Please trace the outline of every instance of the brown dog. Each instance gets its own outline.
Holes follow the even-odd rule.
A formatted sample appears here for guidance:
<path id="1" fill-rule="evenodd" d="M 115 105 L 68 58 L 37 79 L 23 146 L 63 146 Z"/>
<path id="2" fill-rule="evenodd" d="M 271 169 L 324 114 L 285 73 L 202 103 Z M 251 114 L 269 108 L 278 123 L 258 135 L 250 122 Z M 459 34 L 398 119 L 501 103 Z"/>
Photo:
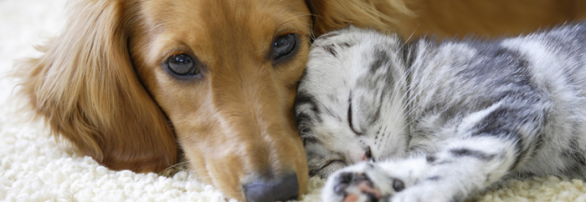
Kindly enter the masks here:
<path id="1" fill-rule="evenodd" d="M 352 23 L 360 26 L 400 32 L 406 36 L 430 33 L 443 37 L 471 33 L 489 36 L 533 31 L 539 27 L 584 17 L 584 1 L 534 0 L 490 0 L 478 1 L 456 0 L 413 0 L 406 3 L 398 0 L 82 0 L 72 5 L 71 15 L 64 31 L 54 40 L 44 46 L 44 56 L 28 61 L 23 66 L 24 72 L 23 93 L 28 97 L 34 113 L 48 122 L 53 133 L 70 141 L 83 153 L 91 156 L 103 165 L 115 170 L 128 169 L 138 172 L 161 171 L 177 163 L 179 151 L 183 151 L 191 168 L 202 181 L 214 185 L 228 196 L 239 200 L 262 201 L 294 199 L 305 192 L 308 175 L 303 145 L 296 131 L 292 108 L 298 80 L 303 73 L 312 34 L 316 36 Z"/>

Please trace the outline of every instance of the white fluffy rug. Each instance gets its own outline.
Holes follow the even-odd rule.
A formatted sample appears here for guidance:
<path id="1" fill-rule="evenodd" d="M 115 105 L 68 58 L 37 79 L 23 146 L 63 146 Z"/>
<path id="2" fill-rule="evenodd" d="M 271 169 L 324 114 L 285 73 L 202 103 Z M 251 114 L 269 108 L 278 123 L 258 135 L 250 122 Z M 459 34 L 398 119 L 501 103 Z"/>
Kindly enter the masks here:
<path id="1" fill-rule="evenodd" d="M 48 134 L 41 124 L 28 122 L 21 123 L 16 121 L 26 116 L 26 112 L 14 112 L 19 103 L 14 100 L 15 79 L 2 77 L 0 81 L 0 201 L 172 201 L 226 201 L 223 195 L 211 186 L 197 182 L 192 174 L 186 171 L 180 171 L 172 177 L 161 176 L 154 173 L 138 174 L 128 171 L 112 171 L 98 164 L 91 158 L 82 156 L 66 145 L 56 143 Z M 26 57 L 37 57 L 41 54 L 32 47 L 57 34 L 64 24 L 64 12 L 65 0 L 0 0 L 0 75 L 6 75 L 13 70 L 14 60 Z M 554 177 L 520 181 L 510 181 L 506 188 L 492 191 L 476 198 L 480 201 L 579 201 L 586 202 L 586 188 L 581 180 L 561 179 Z M 319 201 L 319 191 L 323 183 L 323 179 L 311 178 L 309 187 L 310 193 L 303 197 L 303 201 Z"/>

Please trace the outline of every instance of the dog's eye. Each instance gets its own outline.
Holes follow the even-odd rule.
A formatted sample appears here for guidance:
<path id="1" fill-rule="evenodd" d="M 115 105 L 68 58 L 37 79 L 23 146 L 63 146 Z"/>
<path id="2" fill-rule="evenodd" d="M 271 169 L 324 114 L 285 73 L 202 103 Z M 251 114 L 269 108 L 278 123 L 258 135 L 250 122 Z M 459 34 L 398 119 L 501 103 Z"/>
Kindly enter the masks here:
<path id="1" fill-rule="evenodd" d="M 196 65 L 196 63 L 193 58 L 186 54 L 176 54 L 168 58 L 167 63 L 169 69 L 174 73 L 181 76 L 195 75 L 199 74 L 199 70 Z"/>
<path id="2" fill-rule="evenodd" d="M 291 55 L 296 50 L 298 37 L 294 34 L 288 34 L 280 36 L 273 42 L 273 48 L 272 46 L 273 54 L 273 61 L 278 61 L 282 59 L 284 59 Z"/>

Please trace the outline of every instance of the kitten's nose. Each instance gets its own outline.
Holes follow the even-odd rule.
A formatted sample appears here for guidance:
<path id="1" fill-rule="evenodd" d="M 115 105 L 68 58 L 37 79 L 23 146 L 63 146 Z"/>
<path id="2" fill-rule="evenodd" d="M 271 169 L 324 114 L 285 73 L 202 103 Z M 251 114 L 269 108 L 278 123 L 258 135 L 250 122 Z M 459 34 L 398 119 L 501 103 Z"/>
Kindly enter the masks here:
<path id="1" fill-rule="evenodd" d="M 368 161 L 375 162 L 375 160 L 373 156 L 372 157 L 372 153 L 370 147 L 371 146 L 368 146 L 365 152 L 365 153 L 362 158 L 362 161 Z"/>
<path id="2" fill-rule="evenodd" d="M 281 178 L 271 180 L 259 179 L 256 181 L 251 182 L 243 186 L 246 199 L 249 202 L 269 202 L 278 201 L 297 200 L 299 191 L 299 186 L 296 174 L 294 173 L 292 174 L 288 174 Z"/>

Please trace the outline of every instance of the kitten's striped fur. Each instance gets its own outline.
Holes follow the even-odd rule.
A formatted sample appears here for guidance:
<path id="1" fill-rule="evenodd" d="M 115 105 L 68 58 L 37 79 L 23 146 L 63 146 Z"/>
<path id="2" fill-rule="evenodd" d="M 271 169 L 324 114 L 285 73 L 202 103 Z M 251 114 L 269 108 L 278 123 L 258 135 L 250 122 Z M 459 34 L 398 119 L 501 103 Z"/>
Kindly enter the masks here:
<path id="1" fill-rule="evenodd" d="M 470 195 L 506 178 L 536 175 L 557 175 L 583 179 L 586 174 L 586 23 L 561 26 L 550 30 L 519 37 L 488 41 L 465 40 L 437 42 L 423 38 L 407 44 L 395 35 L 384 35 L 371 30 L 363 30 L 351 27 L 326 34 L 316 39 L 312 47 L 306 73 L 300 84 L 296 106 L 298 126 L 305 144 L 311 174 L 325 177 L 331 174 L 322 193 L 325 201 L 340 201 L 349 196 L 358 196 L 365 200 L 380 199 L 392 201 L 462 201 Z"/>

